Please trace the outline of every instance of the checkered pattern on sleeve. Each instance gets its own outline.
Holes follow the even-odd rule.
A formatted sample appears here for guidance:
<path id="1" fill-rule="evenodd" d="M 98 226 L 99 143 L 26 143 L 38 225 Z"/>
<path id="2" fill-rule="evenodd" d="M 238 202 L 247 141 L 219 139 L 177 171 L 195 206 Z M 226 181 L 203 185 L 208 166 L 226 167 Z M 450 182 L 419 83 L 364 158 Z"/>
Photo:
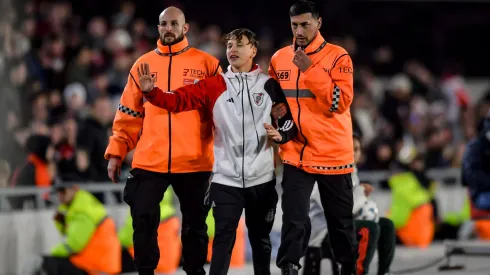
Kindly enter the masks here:
<path id="1" fill-rule="evenodd" d="M 347 169 L 354 168 L 354 165 L 352 164 L 346 164 L 348 165 L 336 166 L 329 167 L 317 166 L 311 166 L 312 168 L 320 170 L 326 170 L 330 171 L 331 170 L 342 170 Z"/>
<path id="2" fill-rule="evenodd" d="M 142 112 L 138 112 L 133 110 L 128 107 L 125 106 L 121 104 L 118 105 L 118 110 L 124 113 L 134 117 L 137 118 L 143 118 L 144 116 Z"/>
<path id="3" fill-rule="evenodd" d="M 338 86 L 334 86 L 332 98 L 332 102 L 331 106 L 329 110 L 331 112 L 335 112 L 338 110 L 340 99 L 340 95 L 341 91 L 339 87 Z"/>

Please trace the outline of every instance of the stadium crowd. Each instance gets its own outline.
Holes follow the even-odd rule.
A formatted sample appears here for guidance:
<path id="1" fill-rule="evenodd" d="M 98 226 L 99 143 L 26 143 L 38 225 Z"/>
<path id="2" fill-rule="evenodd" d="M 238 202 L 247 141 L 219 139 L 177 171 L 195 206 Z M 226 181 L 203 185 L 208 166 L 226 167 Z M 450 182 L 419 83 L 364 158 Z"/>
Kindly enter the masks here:
<path id="1" fill-rule="evenodd" d="M 2 186 L 45 186 L 55 178 L 65 181 L 108 182 L 104 153 L 118 101 L 127 80 L 128 71 L 138 56 L 154 48 L 159 33 L 150 21 L 135 16 L 136 4 L 129 1 L 122 3 L 111 17 L 79 15 L 69 1 L 27 1 L 18 8 L 4 1 L 0 38 L 1 47 L 0 68 L 7 73 L 2 74 L 0 99 L 0 136 L 0 173 Z M 412 144 L 424 156 L 427 168 L 459 167 L 465 143 L 478 132 L 481 122 L 490 106 L 490 92 L 476 105 L 471 104 L 463 75 L 457 70 L 458 66 L 449 67 L 443 75 L 435 75 L 418 60 L 406 60 L 403 66 L 390 72 L 388 81 L 382 83 L 373 68 L 388 67 L 395 53 L 388 47 L 380 47 L 368 58 L 358 58 L 359 46 L 353 36 L 327 36 L 327 40 L 344 47 L 352 56 L 356 67 L 355 82 L 355 100 L 352 106 L 353 122 L 356 131 L 361 134 L 366 154 L 359 166 L 360 170 L 388 170 L 396 160 L 398 152 L 403 145 Z M 191 45 L 212 54 L 226 64 L 224 45 L 221 41 L 222 31 L 217 25 L 203 26 L 189 18 L 191 26 L 187 36 Z M 259 38 L 261 56 L 257 59 L 264 72 L 276 47 L 271 33 L 264 32 Z M 33 178 L 33 167 L 41 167 L 46 172 Z M 132 160 L 129 156 L 124 162 L 127 169 Z M 291 42 L 286 37 L 281 45 Z"/>

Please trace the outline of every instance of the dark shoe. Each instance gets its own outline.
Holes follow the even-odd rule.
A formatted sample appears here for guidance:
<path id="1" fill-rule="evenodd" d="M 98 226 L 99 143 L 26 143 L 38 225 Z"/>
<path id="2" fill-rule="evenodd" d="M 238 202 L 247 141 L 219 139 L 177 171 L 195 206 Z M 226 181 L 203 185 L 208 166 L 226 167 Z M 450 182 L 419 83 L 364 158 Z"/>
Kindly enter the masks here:
<path id="1" fill-rule="evenodd" d="M 284 275 L 298 275 L 299 273 L 298 274 L 299 268 L 295 265 L 290 263 L 288 264 L 287 264 L 281 268 L 281 274 Z"/>

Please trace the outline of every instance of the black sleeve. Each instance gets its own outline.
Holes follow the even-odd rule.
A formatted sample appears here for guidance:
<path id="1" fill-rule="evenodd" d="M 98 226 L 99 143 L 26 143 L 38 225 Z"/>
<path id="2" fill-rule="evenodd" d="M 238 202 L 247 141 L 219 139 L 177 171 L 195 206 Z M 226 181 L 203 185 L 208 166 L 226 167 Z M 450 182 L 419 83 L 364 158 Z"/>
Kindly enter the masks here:
<path id="1" fill-rule="evenodd" d="M 15 187 L 31 187 L 36 186 L 36 181 L 35 183 L 36 178 L 35 167 L 32 163 L 29 163 L 21 169 L 19 173 L 15 183 Z M 19 196 L 13 197 L 8 199 L 11 208 L 15 210 L 22 210 L 26 201 L 33 202 L 36 206 L 36 199 L 34 195 L 30 195 L 26 196 Z"/>
<path id="2" fill-rule="evenodd" d="M 77 142 L 77 148 L 86 151 L 89 156 L 93 151 L 94 149 L 94 140 L 95 134 L 90 132 L 89 126 L 85 125 L 86 121 L 79 130 L 78 129 L 76 144 Z"/>
<path id="3" fill-rule="evenodd" d="M 36 175 L 35 166 L 31 163 L 29 163 L 25 166 L 24 166 L 20 172 L 15 186 L 36 186 Z"/>
<path id="4" fill-rule="evenodd" d="M 269 95 L 273 103 L 273 105 L 281 103 L 285 104 L 287 110 L 286 115 L 278 119 L 278 130 L 284 139 L 278 144 L 283 144 L 293 139 L 297 132 L 297 128 L 295 124 L 288 104 L 284 93 L 279 83 L 275 79 L 271 78 L 265 83 L 264 88 Z"/>

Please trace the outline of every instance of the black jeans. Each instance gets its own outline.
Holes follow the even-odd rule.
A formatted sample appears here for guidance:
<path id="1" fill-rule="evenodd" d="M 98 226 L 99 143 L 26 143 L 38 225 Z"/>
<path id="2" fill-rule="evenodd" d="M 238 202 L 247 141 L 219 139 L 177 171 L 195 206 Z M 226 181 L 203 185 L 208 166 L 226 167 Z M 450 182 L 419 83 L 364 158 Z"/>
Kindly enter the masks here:
<path id="1" fill-rule="evenodd" d="M 276 183 L 275 179 L 267 183 L 247 188 L 237 188 L 216 183 L 212 183 L 210 190 L 210 202 L 213 208 L 213 214 L 215 221 L 215 235 L 213 243 L 213 251 L 210 269 L 210 275 L 224 275 L 228 274 L 231 257 L 232 252 L 236 238 L 236 230 L 243 211 L 245 208 L 245 220 L 248 231 L 249 240 L 252 248 L 254 272 L 255 275 L 270 275 L 271 247 L 270 234 L 274 221 L 278 197 L 275 187 Z"/>
<path id="2" fill-rule="evenodd" d="M 171 185 L 179 200 L 183 219 L 182 224 L 183 266 L 183 270 L 188 274 L 206 274 L 203 267 L 206 262 L 208 241 L 206 220 L 210 207 L 204 203 L 205 196 L 209 186 L 210 172 L 204 172 L 173 174 L 160 173 L 137 169 L 133 169 L 124 189 L 124 200 L 130 207 L 134 232 L 133 236 L 135 257 L 134 261 L 140 275 L 147 274 L 153 274 L 160 257 L 157 239 L 157 232 L 160 221 L 160 203 L 167 188 Z"/>
<path id="3" fill-rule="evenodd" d="M 137 271 L 135 266 L 134 263 L 133 258 L 126 247 L 122 247 L 121 264 L 121 273 L 123 274 L 128 273 L 135 272 Z"/>
<path id="4" fill-rule="evenodd" d="M 317 182 L 328 226 L 328 230 L 335 260 L 343 265 L 343 272 L 348 273 L 354 270 L 357 252 L 357 241 L 352 211 L 353 205 L 353 192 L 351 174 L 336 175 L 311 174 L 293 166 L 285 164 L 282 183 L 283 189 L 282 199 L 283 221 L 281 232 L 281 244 L 278 251 L 277 264 L 280 268 L 288 264 L 293 264 L 301 268 L 299 261 L 306 253 L 311 232 L 311 226 L 308 213 L 311 193 L 315 182 Z"/>

